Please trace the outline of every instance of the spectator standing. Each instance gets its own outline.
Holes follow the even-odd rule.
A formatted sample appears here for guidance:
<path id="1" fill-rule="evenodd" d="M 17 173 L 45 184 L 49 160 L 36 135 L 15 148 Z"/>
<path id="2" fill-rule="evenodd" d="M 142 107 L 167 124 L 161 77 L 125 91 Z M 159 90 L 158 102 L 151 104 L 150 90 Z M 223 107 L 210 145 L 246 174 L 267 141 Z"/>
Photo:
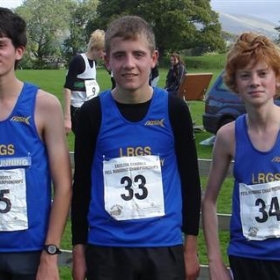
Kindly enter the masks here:
<path id="1" fill-rule="evenodd" d="M 187 104 L 178 98 L 168 95 L 166 91 L 149 86 L 150 71 L 157 64 L 158 54 L 155 48 L 155 40 L 153 30 L 142 18 L 135 16 L 124 16 L 113 21 L 108 27 L 105 37 L 106 62 L 107 68 L 113 71 L 116 84 L 114 90 L 105 91 L 97 97 L 87 102 L 82 106 L 75 140 L 75 171 L 73 189 L 72 212 L 73 264 L 74 279 L 102 280 L 147 279 L 168 280 L 174 279 L 183 280 L 196 280 L 199 273 L 199 263 L 197 255 L 197 236 L 199 228 L 200 204 L 200 183 L 197 156 L 190 113 Z M 181 238 L 183 229 L 185 239 Z"/>
<path id="2" fill-rule="evenodd" d="M 96 74 L 96 64 L 98 59 L 103 59 L 104 55 L 104 39 L 105 33 L 103 30 L 97 29 L 92 33 L 88 44 L 87 50 L 85 53 L 77 54 L 70 63 L 64 86 L 64 112 L 65 130 L 67 134 L 72 130 L 75 134 L 76 128 L 76 123 L 79 113 L 80 108 L 84 102 L 98 95 L 100 88 L 97 81 Z"/>
<path id="3" fill-rule="evenodd" d="M 178 53 L 172 53 L 170 56 L 170 60 L 171 66 L 167 74 L 166 81 L 165 89 L 167 90 L 169 94 L 177 96 L 177 92 L 178 90 L 183 77 L 187 72 L 183 61 Z"/>
<path id="4" fill-rule="evenodd" d="M 159 75 L 158 62 L 151 70 L 150 79 L 149 84 L 153 87 L 157 87 L 157 85 L 159 81 L 160 77 Z"/>
<path id="5" fill-rule="evenodd" d="M 213 153 L 212 165 L 203 202 L 203 224 L 208 252 L 210 275 L 210 279 L 221 280 L 232 279 L 221 257 L 218 233 L 216 201 L 230 162 L 234 159 L 234 182 L 232 198 L 232 213 L 230 227 L 230 240 L 228 248 L 228 254 L 231 271 L 235 280 L 243 280 L 260 279 L 265 280 L 280 279 L 280 265 L 279 192 L 279 182 L 280 167 L 279 163 L 280 145 L 279 131 L 280 127 L 280 107 L 275 104 L 274 100 L 280 89 L 280 50 L 274 43 L 265 36 L 252 33 L 242 33 L 227 56 L 224 79 L 227 86 L 234 92 L 238 93 L 242 98 L 245 104 L 247 113 L 241 116 L 234 121 L 220 128 L 216 136 Z"/>
<path id="6" fill-rule="evenodd" d="M 71 198 L 71 168 L 64 129 L 62 108 L 59 101 L 55 96 L 40 89 L 34 85 L 20 81 L 16 78 L 15 69 L 18 63 L 23 57 L 27 41 L 26 32 L 26 23 L 22 18 L 8 9 L 0 7 L 0 148 L 0 267 L 0 280 L 6 280 L 10 279 L 17 280 L 34 280 L 39 279 L 58 280 L 59 276 L 57 264 L 60 243 L 68 214 Z"/>

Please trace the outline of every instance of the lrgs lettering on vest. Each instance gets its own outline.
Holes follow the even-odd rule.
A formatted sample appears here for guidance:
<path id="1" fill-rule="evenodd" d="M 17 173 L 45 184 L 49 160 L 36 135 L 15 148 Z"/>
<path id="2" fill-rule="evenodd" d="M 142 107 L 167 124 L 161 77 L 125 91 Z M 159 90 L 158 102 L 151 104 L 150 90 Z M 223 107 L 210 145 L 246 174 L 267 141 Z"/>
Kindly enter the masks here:
<path id="1" fill-rule="evenodd" d="M 1 144 L 0 145 L 0 155 L 13 155 L 15 153 L 15 149 L 13 144 L 7 144 L 9 145 Z"/>
<path id="2" fill-rule="evenodd" d="M 147 147 L 127 147 L 126 150 L 122 150 L 124 149 L 122 148 L 119 149 L 119 153 L 120 157 L 129 156 L 136 156 L 149 155 L 153 154 L 151 152 L 151 147 L 145 146 Z"/>
<path id="3" fill-rule="evenodd" d="M 270 173 L 266 173 L 268 174 L 263 173 L 259 173 L 257 174 L 252 174 L 252 183 L 255 184 L 260 184 L 269 182 L 278 181 L 280 180 L 280 173 L 274 173 L 276 174 Z"/>
<path id="4" fill-rule="evenodd" d="M 152 155 L 151 147 L 147 147 L 149 146 L 145 147 L 135 147 L 137 148 L 132 147 L 128 147 L 127 146 L 126 151 L 121 148 L 119 150 L 119 155 L 120 157 L 131 156 L 139 156 L 148 155 Z M 162 167 L 164 164 L 164 159 L 160 159 L 161 165 Z"/>

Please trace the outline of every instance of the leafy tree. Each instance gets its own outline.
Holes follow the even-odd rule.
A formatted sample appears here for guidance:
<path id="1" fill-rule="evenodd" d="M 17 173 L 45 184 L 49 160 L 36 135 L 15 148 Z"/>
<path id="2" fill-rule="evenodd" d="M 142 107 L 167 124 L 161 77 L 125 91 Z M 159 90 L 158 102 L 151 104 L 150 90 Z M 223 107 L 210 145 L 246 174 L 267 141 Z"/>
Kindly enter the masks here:
<path id="1" fill-rule="evenodd" d="M 276 40 L 277 43 L 280 44 L 280 26 L 276 27 L 275 26 L 275 30 L 279 32 L 278 37 Z"/>
<path id="2" fill-rule="evenodd" d="M 71 3 L 69 10 L 70 14 L 69 33 L 69 37 L 66 38 L 63 44 L 64 46 L 64 54 L 68 63 L 75 54 L 84 50 L 88 41 L 89 36 L 92 31 L 90 32 L 87 31 L 86 27 L 89 20 L 94 20 L 96 16 L 96 11 L 98 3 L 98 0 L 85 0 Z"/>
<path id="3" fill-rule="evenodd" d="M 15 10 L 26 20 L 27 24 L 28 36 L 30 44 L 28 47 L 30 53 L 29 55 L 35 59 L 36 63 L 35 67 L 40 68 L 44 67 L 45 60 L 51 57 L 59 58 L 61 55 L 61 47 L 62 39 L 68 29 L 69 15 L 68 8 L 72 1 L 73 0 L 25 0 L 21 6 Z"/>
<path id="4" fill-rule="evenodd" d="M 153 27 L 156 36 L 158 49 L 162 55 L 167 51 L 176 50 L 178 51 L 191 48 L 200 47 L 202 53 L 206 51 L 212 51 L 216 50 L 221 51 L 225 51 L 225 45 L 221 35 L 221 26 L 218 20 L 218 14 L 211 10 L 210 0 L 140 0 L 100 0 L 97 10 L 98 14 L 97 19 L 93 21 L 89 21 L 88 25 L 93 29 L 98 27 L 105 29 L 111 20 L 121 15 L 139 15 L 149 22 Z"/>

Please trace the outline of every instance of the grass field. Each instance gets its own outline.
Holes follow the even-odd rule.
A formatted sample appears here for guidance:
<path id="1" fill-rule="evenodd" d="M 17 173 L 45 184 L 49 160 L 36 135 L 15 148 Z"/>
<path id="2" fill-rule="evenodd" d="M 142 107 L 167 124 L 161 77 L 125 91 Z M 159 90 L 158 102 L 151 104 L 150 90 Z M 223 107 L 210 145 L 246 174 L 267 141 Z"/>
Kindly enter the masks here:
<path id="1" fill-rule="evenodd" d="M 55 95 L 60 99 L 62 103 L 63 97 L 62 93 L 66 70 L 17 70 L 17 77 L 22 80 L 37 84 L 43 89 Z M 223 213 L 230 213 L 230 209 L 231 205 L 230 201 L 231 193 L 231 186 L 232 182 L 229 178 L 224 184 L 218 203 L 218 212 Z M 204 131 L 196 132 L 195 136 L 198 154 L 199 158 L 211 158 L 212 148 L 211 146 L 203 146 L 198 144 L 212 135 Z M 204 101 L 194 101 L 190 103 L 190 109 L 193 120 L 197 125 L 202 125 L 202 116 L 204 109 Z M 110 76 L 104 69 L 100 68 L 97 73 L 98 81 L 102 90 L 110 88 L 111 86 Z M 188 73 L 214 73 L 211 82 L 211 85 L 222 69 L 222 65 L 218 68 L 211 68 L 201 69 L 196 67 L 188 69 Z M 71 249 L 71 243 L 70 220 L 67 225 L 61 247 L 64 249 Z M 200 260 L 202 264 L 206 264 L 207 262 L 205 246 L 204 240 L 201 232 L 200 231 L 199 240 L 199 250 Z M 227 261 L 225 249 L 228 241 L 228 232 L 220 232 L 220 238 L 224 253 L 223 256 L 226 263 Z M 70 269 L 61 267 L 60 270 L 61 280 L 71 279 Z M 164 87 L 166 74 L 167 74 L 167 69 L 160 69 L 160 76 L 159 87 Z M 74 141 L 74 137 L 72 133 L 67 138 L 69 150 L 73 152 Z M 204 188 L 206 184 L 206 178 L 201 178 L 202 186 Z"/>
<path id="2" fill-rule="evenodd" d="M 63 86 L 66 73 L 66 70 L 17 70 L 17 76 L 19 79 L 39 85 L 42 89 L 47 91 L 57 96 L 63 104 Z M 204 102 L 200 101 L 191 101 L 190 104 L 190 108 L 193 119 L 198 125 L 202 125 L 202 115 L 204 108 Z M 111 83 L 109 74 L 103 68 L 99 68 L 97 76 L 98 80 L 102 91 L 111 87 Z M 213 73 L 213 77 L 211 83 L 215 80 L 221 69 L 208 69 L 204 71 L 197 69 L 190 69 L 189 72 L 192 73 L 206 72 Z M 164 87 L 166 74 L 167 74 L 167 69 L 160 69 L 160 78 L 158 86 L 160 87 Z M 70 150 L 73 150 L 74 138 L 72 133 L 68 137 L 68 145 Z M 208 152 L 204 153 L 204 148 L 200 151 L 202 152 L 201 157 L 209 157 Z M 205 137 L 209 136 L 206 133 Z"/>

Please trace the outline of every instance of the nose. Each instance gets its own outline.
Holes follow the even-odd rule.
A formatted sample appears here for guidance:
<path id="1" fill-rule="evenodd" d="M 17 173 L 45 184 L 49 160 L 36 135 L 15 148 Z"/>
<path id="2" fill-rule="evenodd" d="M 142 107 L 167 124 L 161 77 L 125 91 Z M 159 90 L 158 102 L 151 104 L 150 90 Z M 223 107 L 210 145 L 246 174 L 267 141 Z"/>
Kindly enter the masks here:
<path id="1" fill-rule="evenodd" d="M 258 86 L 260 83 L 260 79 L 257 73 L 253 73 L 251 77 L 251 86 Z"/>
<path id="2" fill-rule="evenodd" d="M 134 59 L 133 55 L 128 54 L 125 59 L 124 63 L 124 67 L 129 68 L 133 68 L 134 66 Z"/>

